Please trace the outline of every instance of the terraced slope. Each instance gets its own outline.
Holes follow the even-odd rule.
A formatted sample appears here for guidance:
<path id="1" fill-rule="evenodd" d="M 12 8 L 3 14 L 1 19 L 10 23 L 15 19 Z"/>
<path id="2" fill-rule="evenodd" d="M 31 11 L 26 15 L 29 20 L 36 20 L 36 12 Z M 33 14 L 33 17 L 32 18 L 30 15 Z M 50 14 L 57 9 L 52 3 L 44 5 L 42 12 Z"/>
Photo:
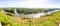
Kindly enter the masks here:
<path id="1" fill-rule="evenodd" d="M 8 16 L 5 14 L 3 14 L 0 10 L 0 22 L 1 22 L 3 26 L 18 26 L 18 24 L 11 20 L 10 16 Z"/>
<path id="2" fill-rule="evenodd" d="M 59 11 L 57 12 L 56 12 L 50 15 L 44 16 L 46 17 L 40 17 L 39 19 L 35 19 L 31 20 L 33 21 L 33 26 L 58 26 L 58 23 L 60 23 L 60 11 Z"/>
<path id="3" fill-rule="evenodd" d="M 11 19 L 17 23 L 21 24 L 22 26 L 58 26 L 58 23 L 60 22 L 60 11 L 51 14 L 49 15 L 47 15 L 43 17 L 41 17 L 36 19 L 36 18 L 32 18 L 32 19 L 30 19 L 28 18 L 26 19 L 26 18 L 15 17 L 15 18 L 14 17 L 12 18 Z M 13 18 L 14 18 L 14 19 Z"/>
<path id="4" fill-rule="evenodd" d="M 5 14 L 3 14 L 0 10 L 0 20 L 2 23 L 2 25 L 7 26 L 58 26 L 58 24 L 60 21 L 60 11 L 56 12 L 46 16 L 38 18 L 30 18 L 32 19 L 28 18 L 24 18 L 16 17 L 9 16 Z M 4 24 L 3 25 L 3 23 L 4 23 Z"/>

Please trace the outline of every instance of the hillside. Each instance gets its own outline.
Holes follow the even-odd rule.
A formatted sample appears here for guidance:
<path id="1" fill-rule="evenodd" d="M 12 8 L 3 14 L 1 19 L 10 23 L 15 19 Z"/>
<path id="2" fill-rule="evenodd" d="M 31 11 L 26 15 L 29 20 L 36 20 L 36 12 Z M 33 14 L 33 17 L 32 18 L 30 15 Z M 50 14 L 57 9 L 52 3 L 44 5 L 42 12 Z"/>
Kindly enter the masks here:
<path id="1" fill-rule="evenodd" d="M 0 10 L 0 21 L 2 25 L 3 26 L 18 26 L 18 24 L 13 21 L 12 21 L 11 17 L 6 15 L 7 14 L 3 14 Z"/>
<path id="2" fill-rule="evenodd" d="M 5 14 L 3 14 L 0 10 L 0 21 L 1 21 L 3 26 L 58 26 L 58 22 L 60 22 L 60 11 L 53 13 L 49 15 L 43 16 L 45 17 L 35 18 L 23 18 L 19 17 L 9 16 Z M 9 14 L 10 14 L 10 13 L 9 12 Z M 3 23 L 4 23 L 4 24 L 3 25 Z"/>
<path id="3" fill-rule="evenodd" d="M 36 26 L 58 26 L 58 23 L 60 23 L 60 11 L 56 12 L 50 15 L 48 15 L 44 17 L 40 17 L 39 19 L 33 19 L 32 22 L 33 20 L 33 25 Z"/>

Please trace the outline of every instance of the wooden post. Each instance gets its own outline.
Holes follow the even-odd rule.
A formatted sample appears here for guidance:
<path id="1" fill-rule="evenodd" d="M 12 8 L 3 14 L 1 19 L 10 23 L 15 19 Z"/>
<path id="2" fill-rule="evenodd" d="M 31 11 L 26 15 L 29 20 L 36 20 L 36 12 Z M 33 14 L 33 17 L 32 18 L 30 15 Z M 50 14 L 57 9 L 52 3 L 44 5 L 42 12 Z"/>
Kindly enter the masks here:
<path id="1" fill-rule="evenodd" d="M 60 21 L 58 19 L 56 22 L 58 26 L 60 26 Z"/>
<path id="2" fill-rule="evenodd" d="M 60 26 L 60 22 L 59 25 Z"/>
<path id="3" fill-rule="evenodd" d="M 0 26 L 2 26 L 1 22 L 0 21 Z"/>

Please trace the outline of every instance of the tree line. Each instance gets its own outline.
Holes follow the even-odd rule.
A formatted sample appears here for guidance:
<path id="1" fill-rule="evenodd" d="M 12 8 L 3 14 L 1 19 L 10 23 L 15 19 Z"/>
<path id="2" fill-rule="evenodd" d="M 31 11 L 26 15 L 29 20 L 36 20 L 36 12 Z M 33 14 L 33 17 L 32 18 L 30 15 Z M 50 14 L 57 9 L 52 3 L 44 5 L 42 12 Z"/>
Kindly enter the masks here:
<path id="1" fill-rule="evenodd" d="M 44 11 L 44 9 L 35 9 L 31 8 L 30 10 L 30 8 L 4 8 L 5 11 L 12 13 L 14 13 L 14 10 L 16 9 L 16 11 L 20 14 L 30 14 L 39 13 Z"/>

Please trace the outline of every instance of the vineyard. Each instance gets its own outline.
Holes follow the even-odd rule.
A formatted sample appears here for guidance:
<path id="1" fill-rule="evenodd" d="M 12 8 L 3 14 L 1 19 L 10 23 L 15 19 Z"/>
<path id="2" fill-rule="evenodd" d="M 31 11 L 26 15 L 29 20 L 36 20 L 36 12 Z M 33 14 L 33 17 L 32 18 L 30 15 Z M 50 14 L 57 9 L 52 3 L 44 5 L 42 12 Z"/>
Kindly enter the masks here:
<path id="1" fill-rule="evenodd" d="M 4 14 L 4 13 L 2 13 L 2 11 L 0 10 L 0 19 L 2 26 L 58 26 L 59 21 L 60 22 L 60 11 L 53 13 L 52 14 L 44 16 L 39 18 L 21 18 L 21 17 L 15 17 L 13 11 L 14 9 L 13 10 L 10 10 L 10 11 L 9 10 L 5 10 L 5 11 L 9 11 Z M 31 12 L 30 10 L 28 11 L 28 8 L 27 11 L 24 11 L 22 13 L 24 12 L 25 13 L 26 12 L 26 14 L 29 14 L 31 12 L 31 13 L 34 13 L 34 12 Z M 19 11 L 19 9 L 17 9 L 19 11 L 19 14 L 22 10 Z M 12 15 L 12 16 L 7 15 L 8 14 Z M 39 10 L 39 13 L 41 10 Z M 36 14 L 37 12 L 35 12 Z M 34 11 L 36 11 L 34 10 Z M 24 10 L 25 10 L 25 9 Z M 12 12 L 11 11 L 12 11 Z M 28 11 L 28 12 L 27 11 Z M 30 11 L 30 12 L 29 12 Z"/>

